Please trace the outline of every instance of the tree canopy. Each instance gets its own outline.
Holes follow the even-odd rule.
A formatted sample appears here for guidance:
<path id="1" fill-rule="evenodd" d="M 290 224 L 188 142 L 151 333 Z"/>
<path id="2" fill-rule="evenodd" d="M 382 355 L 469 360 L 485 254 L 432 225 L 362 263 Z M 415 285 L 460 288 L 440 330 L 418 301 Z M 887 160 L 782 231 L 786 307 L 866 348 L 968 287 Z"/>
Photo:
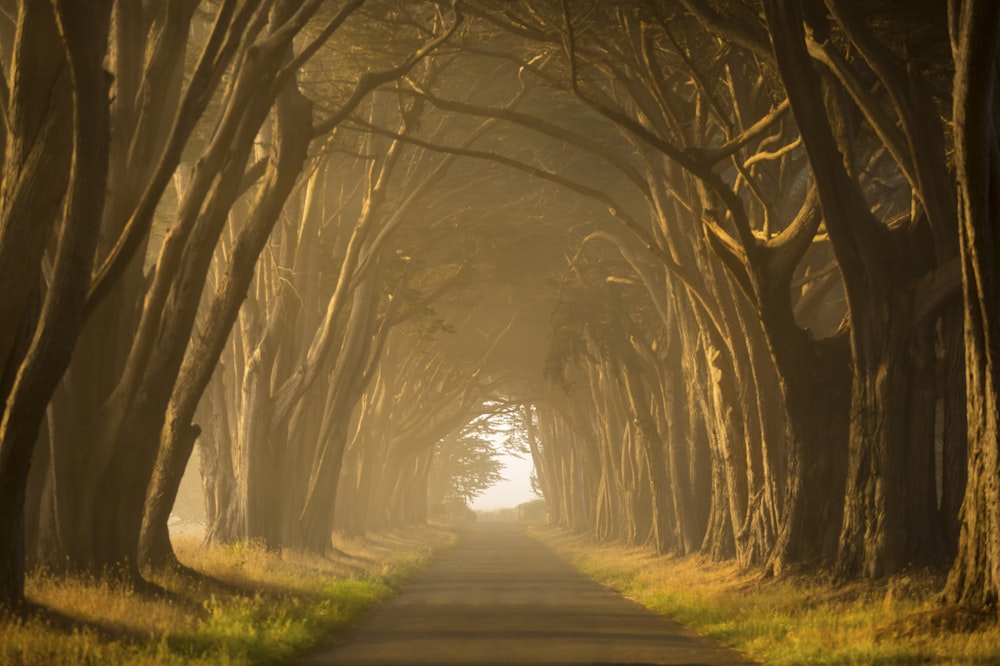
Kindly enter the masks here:
<path id="1" fill-rule="evenodd" d="M 552 521 L 568 529 L 679 554 L 698 552 L 772 574 L 829 569 L 843 580 L 880 578 L 917 565 L 948 573 L 946 601 L 995 611 L 1000 593 L 997 289 L 996 93 L 1000 8 L 989 0 L 944 3 L 744 0 L 458 0 L 275 0 L 100 0 L 83 9 L 65 0 L 7 3 L 0 31 L 3 179 L 0 188 L 0 345 L 0 604 L 21 602 L 25 567 L 39 564 L 95 572 L 123 564 L 138 582 L 146 566 L 177 566 L 166 527 L 191 451 L 199 446 L 209 541 L 262 540 L 270 546 L 328 550 L 334 530 L 356 534 L 428 519 L 428 506 L 469 500 L 499 478 L 491 417 L 518 422 Z"/>

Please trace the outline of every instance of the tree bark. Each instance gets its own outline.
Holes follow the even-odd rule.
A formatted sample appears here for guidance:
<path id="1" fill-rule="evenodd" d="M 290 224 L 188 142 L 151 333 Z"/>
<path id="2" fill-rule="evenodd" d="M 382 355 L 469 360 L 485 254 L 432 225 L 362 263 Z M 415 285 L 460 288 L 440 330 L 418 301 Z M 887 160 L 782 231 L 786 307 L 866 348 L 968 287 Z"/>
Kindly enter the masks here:
<path id="1" fill-rule="evenodd" d="M 968 480 L 961 512 L 962 527 L 956 556 L 947 581 L 945 597 L 948 601 L 996 613 L 1000 599 L 1000 488 L 996 482 L 1000 474 L 1000 326 L 1000 290 L 997 269 L 1000 264 L 1000 236 L 997 232 L 1000 209 L 997 193 L 1000 189 L 1000 145 L 998 141 L 996 113 L 1000 105 L 1000 82 L 996 71 L 1000 56 L 1000 6 L 987 0 L 962 0 L 951 3 L 952 39 L 955 73 L 953 93 L 957 180 L 959 187 L 959 222 L 965 320 L 965 363 L 967 386 Z"/>
<path id="2" fill-rule="evenodd" d="M 0 285 L 0 321 L 22 322 L 41 282 L 41 261 L 52 230 L 57 228 L 71 163 L 72 101 L 66 56 L 49 3 L 22 3 L 19 10 L 11 71 L 10 98 L 5 112 L 9 120 L 6 135 L 7 148 L 2 181 L 3 224 L 0 228 Z M 22 329 L 17 325 L 0 325 L 0 388 L 2 397 L 7 398 L 22 358 L 12 355 Z"/>
<path id="3" fill-rule="evenodd" d="M 171 563 L 176 561 L 169 543 L 167 520 L 199 430 L 191 423 L 198 403 L 207 386 L 246 295 L 259 257 L 302 170 L 311 137 L 303 128 L 311 126 L 311 106 L 298 90 L 294 78 L 278 100 L 274 133 L 277 149 L 266 184 L 255 202 L 251 219 L 239 234 L 225 276 L 209 309 L 209 329 L 185 354 L 168 408 L 161 443 L 147 495 L 139 546 L 139 563 Z"/>
<path id="4" fill-rule="evenodd" d="M 70 179 L 52 277 L 35 334 L 7 400 L 0 426 L 0 602 L 0 606 L 15 606 L 24 600 L 24 508 L 27 479 L 34 447 L 47 405 L 67 366 L 81 329 L 99 225 L 104 208 L 108 162 L 107 150 L 109 130 L 107 103 L 109 84 L 103 67 L 110 17 L 111 0 L 105 0 L 87 7 L 71 2 L 54 2 L 52 14 L 42 10 L 36 20 L 52 22 L 50 28 L 58 28 L 59 39 L 48 43 L 65 57 L 70 75 L 55 87 L 58 95 L 65 84 L 72 93 L 72 133 Z M 27 198 L 54 196 L 52 186 L 59 186 L 58 180 L 44 187 L 26 191 Z M 14 177 L 17 171 L 4 175 Z"/>
<path id="5" fill-rule="evenodd" d="M 927 451 L 926 442 L 910 442 L 910 436 L 932 437 L 932 433 L 913 433 L 910 428 L 908 408 L 920 409 L 910 401 L 926 379 L 907 372 L 914 332 L 920 325 L 908 291 L 922 275 L 921 267 L 912 257 L 904 256 L 897 239 L 872 216 L 857 183 L 847 173 L 822 103 L 823 97 L 805 48 L 800 2 L 781 4 L 765 0 L 764 6 L 776 59 L 813 170 L 829 234 L 843 277 L 851 319 L 851 345 L 853 369 L 849 464 L 837 568 L 843 577 L 877 577 L 894 573 L 908 564 L 929 564 L 937 561 L 936 547 L 926 548 L 927 543 L 936 543 L 934 514 L 914 513 L 914 506 L 925 507 L 934 486 L 921 479 L 921 485 L 907 488 L 907 480 L 919 475 L 919 466 L 934 462 L 912 463 L 907 460 L 907 450 Z"/>

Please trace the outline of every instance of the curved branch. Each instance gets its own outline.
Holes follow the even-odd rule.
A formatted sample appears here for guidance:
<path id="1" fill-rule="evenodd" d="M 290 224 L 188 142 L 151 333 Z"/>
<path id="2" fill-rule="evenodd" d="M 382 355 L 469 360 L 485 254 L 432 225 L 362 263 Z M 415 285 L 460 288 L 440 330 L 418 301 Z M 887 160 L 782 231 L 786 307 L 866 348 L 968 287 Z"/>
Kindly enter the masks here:
<path id="1" fill-rule="evenodd" d="M 455 18 L 451 26 L 443 33 L 437 37 L 428 41 L 413 53 L 401 64 L 395 67 L 377 72 L 363 74 L 359 79 L 352 94 L 344 104 L 328 118 L 313 127 L 313 135 L 319 135 L 326 134 L 336 127 L 351 114 L 369 92 L 382 85 L 403 77 L 419 62 L 426 56 L 448 40 L 455 32 L 463 20 L 462 14 L 458 11 L 456 2 L 455 7 Z"/>
<path id="2" fill-rule="evenodd" d="M 762 30 L 755 30 L 753 24 L 727 17 L 714 10 L 706 0 L 680 0 L 685 7 L 710 33 L 723 35 L 735 44 L 746 49 L 759 58 L 767 62 L 773 62 L 774 58 L 766 32 Z"/>
<path id="3" fill-rule="evenodd" d="M 785 115 L 790 108 L 789 101 L 785 99 L 751 126 L 746 128 L 736 136 L 731 138 L 722 145 L 715 148 L 704 149 L 701 154 L 703 159 L 710 163 L 715 163 L 733 155 L 750 142 L 761 135 Z"/>
<path id="4" fill-rule="evenodd" d="M 701 289 L 680 266 L 671 260 L 670 264 L 664 264 L 667 270 L 685 286 L 692 300 L 702 311 L 708 319 L 717 335 L 722 339 L 728 337 L 722 332 L 725 330 L 715 311 L 710 307 L 706 296 Z M 621 254 L 643 280 L 645 284 L 647 280 L 642 271 L 637 267 L 637 263 L 633 263 L 634 259 L 624 247 L 619 239 L 605 232 L 593 232 L 584 238 L 583 243 L 593 240 L 600 239 L 613 243 Z M 662 309 L 658 306 L 658 311 Z"/>
<path id="5" fill-rule="evenodd" d="M 593 199 L 605 205 L 613 216 L 635 233 L 646 249 L 662 261 L 676 265 L 672 258 L 657 244 L 650 233 L 632 217 L 626 213 L 617 201 L 601 190 L 587 186 L 560 175 L 493 152 L 459 148 L 436 144 L 400 134 L 356 119 L 355 123 L 369 131 L 434 151 L 496 162 L 540 179 L 548 181 Z"/>
<path id="6" fill-rule="evenodd" d="M 648 184 L 633 166 L 604 146 L 561 126 L 531 115 L 519 112 L 506 108 L 490 107 L 443 99 L 423 89 L 415 88 L 415 92 L 409 94 L 418 94 L 435 107 L 443 110 L 470 115 L 496 118 L 510 122 L 558 140 L 567 142 L 606 161 L 616 167 L 648 200 L 650 193 Z"/>

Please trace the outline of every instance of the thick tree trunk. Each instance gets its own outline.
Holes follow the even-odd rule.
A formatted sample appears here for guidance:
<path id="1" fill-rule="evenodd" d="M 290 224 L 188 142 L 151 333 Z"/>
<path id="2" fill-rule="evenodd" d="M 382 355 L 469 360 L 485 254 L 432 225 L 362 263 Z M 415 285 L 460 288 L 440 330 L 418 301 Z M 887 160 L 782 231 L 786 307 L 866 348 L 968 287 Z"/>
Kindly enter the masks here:
<path id="1" fill-rule="evenodd" d="M 137 555 L 140 566 L 176 566 L 178 563 L 171 544 L 168 526 L 169 517 L 196 441 L 201 432 L 201 427 L 183 422 L 189 419 L 176 419 L 168 412 L 167 421 L 163 430 L 163 438 L 167 443 L 161 443 L 160 451 L 147 492 L 146 502 Z"/>
<path id="2" fill-rule="evenodd" d="M 689 380 L 698 387 L 693 390 L 698 397 L 693 405 L 704 424 L 708 446 L 708 456 L 710 464 L 710 477 L 707 526 L 700 551 L 716 561 L 734 558 L 736 554 L 735 534 L 732 519 L 732 507 L 725 455 L 725 445 L 719 440 L 728 436 L 719 410 L 725 408 L 718 404 L 718 389 L 714 383 L 718 378 L 718 370 L 711 365 L 706 352 L 701 351 L 696 362 L 697 374 Z"/>
<path id="3" fill-rule="evenodd" d="M 352 413 L 365 390 L 365 364 L 372 350 L 378 322 L 378 271 L 372 271 L 355 290 L 350 317 L 332 378 L 330 391 L 319 432 L 317 444 L 307 478 L 307 488 L 298 518 L 298 522 L 304 545 L 322 553 L 328 548 L 334 524 L 335 504 Z"/>
<path id="4" fill-rule="evenodd" d="M 55 84 L 56 99 L 72 90 L 72 163 L 60 237 L 55 256 L 51 281 L 34 336 L 5 403 L 0 432 L 0 606 L 13 606 L 23 601 L 25 541 L 24 516 L 25 495 L 32 454 L 47 405 L 69 363 L 73 347 L 83 325 L 84 312 L 99 224 L 105 201 L 109 126 L 107 109 L 108 81 L 103 67 L 110 17 L 111 0 L 104 0 L 86 8 L 74 3 L 54 2 L 54 16 L 43 8 L 34 18 L 42 23 L 51 22 L 41 33 L 49 35 L 51 42 L 30 45 L 34 48 L 54 48 L 65 56 L 70 75 Z M 29 203 L 37 197 L 59 200 L 59 180 L 26 186 L 24 196 Z M 8 239 L 10 209 L 4 208 L 5 223 L 0 243 Z M 16 168 L 5 174 L 5 179 L 28 175 Z M 56 101 L 50 118 L 58 123 L 60 101 Z M 15 66 L 27 66 L 28 62 L 19 59 Z M 53 35 L 57 24 L 61 40 Z M 22 45 L 26 35 L 18 34 Z"/>
<path id="5" fill-rule="evenodd" d="M 917 377 L 906 370 L 923 325 L 918 321 L 909 291 L 922 274 L 916 258 L 905 254 L 889 230 L 873 217 L 859 187 L 846 170 L 823 105 L 823 97 L 805 46 L 800 2 L 779 5 L 775 0 L 765 0 L 764 6 L 776 59 L 813 170 L 829 234 L 843 278 L 851 320 L 851 344 L 853 372 L 849 464 L 837 567 L 842 577 L 874 577 L 894 573 L 910 562 L 917 564 L 933 563 L 939 553 L 922 545 L 940 543 L 934 534 L 936 511 L 927 512 L 927 494 L 934 495 L 933 456 L 923 455 L 932 448 L 925 443 L 934 432 L 912 433 L 908 408 L 922 408 L 910 400 L 924 391 L 927 375 Z M 908 480 L 917 478 L 921 486 L 907 488 Z M 917 434 L 922 441 L 908 441 Z M 907 451 L 916 452 L 909 461 Z"/>
<path id="6" fill-rule="evenodd" d="M 556 422 L 557 416 L 554 410 L 543 405 L 535 405 L 534 411 L 536 418 L 539 456 L 543 459 L 542 467 L 546 481 L 543 487 L 547 509 L 547 522 L 552 525 L 563 526 L 563 518 L 564 492 L 561 471 L 562 463 L 560 450 L 556 435 Z"/>
<path id="7" fill-rule="evenodd" d="M 684 392 L 672 382 L 665 387 L 664 396 L 666 419 L 669 424 L 666 441 L 669 476 L 669 487 L 672 497 L 673 521 L 677 535 L 677 552 L 681 555 L 686 555 L 697 551 L 704 537 L 702 521 L 698 519 L 692 490 L 697 480 L 692 477 L 690 460 L 693 455 L 693 449 L 701 444 L 689 438 L 691 434 L 687 427 L 690 419 L 683 414 L 683 405 L 681 401 Z"/>
<path id="8" fill-rule="evenodd" d="M 153 470 L 144 513 L 144 537 L 140 537 L 139 558 L 141 564 L 157 561 L 170 563 L 175 560 L 168 541 L 167 520 L 199 430 L 191 424 L 198 403 L 217 364 L 251 282 L 257 261 L 301 172 L 311 137 L 303 128 L 311 126 L 311 104 L 298 92 L 293 79 L 278 100 L 275 125 L 277 149 L 267 182 L 255 202 L 251 219 L 239 234 L 224 277 L 209 311 L 210 330 L 193 345 L 186 355 L 178 372 L 178 380 L 167 408 L 167 417 L 156 464 Z"/>
<path id="9" fill-rule="evenodd" d="M 996 610 L 1000 604 L 1000 459 L 1000 283 L 1000 235 L 997 231 L 1000 209 L 997 194 L 1000 189 L 1000 144 L 998 140 L 996 113 L 1000 105 L 1000 83 L 997 66 L 1000 61 L 1000 4 L 986 0 L 966 0 L 954 3 L 952 21 L 955 74 L 953 95 L 957 178 L 960 191 L 959 221 L 965 319 L 965 358 L 967 389 L 968 446 L 968 480 L 961 512 L 962 526 L 957 552 L 944 593 L 947 600 L 977 609 Z"/>
<path id="10" fill-rule="evenodd" d="M 795 563 L 810 566 L 831 564 L 836 555 L 842 516 L 846 468 L 850 393 L 849 348 L 845 335 L 815 344 L 814 356 L 795 359 L 792 367 L 783 367 L 780 373 L 782 391 L 785 396 L 788 456 L 783 514 L 777 540 L 768 562 L 769 569 L 776 575 Z"/>
<path id="11" fill-rule="evenodd" d="M 202 408 L 208 416 L 205 429 L 198 440 L 201 465 L 202 487 L 205 500 L 206 522 L 205 544 L 232 540 L 237 531 L 236 492 L 236 482 L 235 469 L 231 455 L 234 448 L 232 444 L 233 434 L 228 406 L 232 401 L 227 402 L 225 381 L 233 381 L 229 373 L 221 372 L 215 376 L 204 399 Z"/>
<path id="12" fill-rule="evenodd" d="M 667 528 L 669 497 L 667 482 L 667 462 L 661 436 L 649 411 L 651 404 L 640 379 L 643 374 L 639 365 L 629 354 L 624 365 L 624 381 L 629 407 L 637 424 L 637 434 L 641 451 L 636 451 L 643 465 L 647 486 L 647 493 L 643 499 L 649 505 L 648 527 L 651 532 L 652 544 L 657 553 L 666 553 L 673 545 L 670 532 Z"/>
<path id="13" fill-rule="evenodd" d="M 96 307 L 88 303 L 87 323 L 78 342 L 74 357 L 60 390 L 65 405 L 51 409 L 50 425 L 54 464 L 48 482 L 54 496 L 43 519 L 60 538 L 38 544 L 39 557 L 52 568 L 85 567 L 92 557 L 92 510 L 103 454 L 97 455 L 95 418 L 119 379 L 135 332 L 146 284 L 142 271 L 147 242 L 143 239 L 114 282 L 108 281 Z M 132 3 L 115 2 L 114 32 L 107 60 L 114 74 L 112 95 L 109 179 L 114 185 L 109 191 L 101 227 L 98 257 L 110 256 L 146 187 L 164 147 L 181 97 L 188 30 L 196 1 L 180 0 L 155 16 L 143 16 L 142 8 Z"/>
<path id="14" fill-rule="evenodd" d="M 965 492 L 968 460 L 967 396 L 965 370 L 965 351 L 963 309 L 960 303 L 956 312 L 947 311 L 942 318 L 944 357 L 940 362 L 939 393 L 941 402 L 940 427 L 941 440 L 940 497 L 940 510 L 946 542 L 946 555 L 953 559 L 957 550 L 961 525 L 961 507 Z"/>
<path id="15" fill-rule="evenodd" d="M 21 3 L 19 7 L 8 106 L 4 111 L 7 118 L 6 141 L 7 145 L 2 184 L 2 207 L 3 223 L 0 227 L 0 319 L 7 324 L 0 327 L 0 388 L 6 389 L 0 396 L 6 399 L 22 358 L 12 354 L 23 328 L 9 323 L 23 321 L 42 281 L 42 259 L 49 239 L 58 222 L 71 166 L 72 128 L 71 86 L 67 72 L 66 51 L 58 33 L 50 3 Z"/>

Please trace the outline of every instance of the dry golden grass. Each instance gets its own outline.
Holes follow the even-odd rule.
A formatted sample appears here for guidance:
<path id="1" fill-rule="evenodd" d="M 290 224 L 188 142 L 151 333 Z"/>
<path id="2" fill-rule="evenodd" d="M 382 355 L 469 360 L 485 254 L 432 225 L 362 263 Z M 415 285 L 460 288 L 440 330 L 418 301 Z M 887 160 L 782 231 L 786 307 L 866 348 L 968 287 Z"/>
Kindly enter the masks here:
<path id="1" fill-rule="evenodd" d="M 439 528 L 414 528 L 358 540 L 340 540 L 331 558 L 292 550 L 273 552 L 253 544 L 202 548 L 194 538 L 181 538 L 177 544 L 178 557 L 196 574 L 158 573 L 152 579 L 163 591 L 155 594 L 138 592 L 130 586 L 114 580 L 58 576 L 41 572 L 30 575 L 26 593 L 35 609 L 25 618 L 0 618 L 0 665 L 95 664 L 235 664 L 274 663 L 291 659 L 326 639 L 331 632 L 352 622 L 374 604 L 389 595 L 428 561 L 432 550 L 453 542 L 454 534 Z"/>
<path id="2" fill-rule="evenodd" d="M 732 647 L 764 664 L 1000 664 L 1000 629 L 994 619 L 939 604 L 940 578 L 923 572 L 897 577 L 879 583 L 840 585 L 823 576 L 799 576 L 765 579 L 758 574 L 740 572 L 735 565 L 709 562 L 698 556 L 683 557 L 658 556 L 645 549 L 596 544 L 587 537 L 573 536 L 547 528 L 535 529 L 534 534 L 591 577 L 654 610 L 678 620 L 694 630 Z"/>

